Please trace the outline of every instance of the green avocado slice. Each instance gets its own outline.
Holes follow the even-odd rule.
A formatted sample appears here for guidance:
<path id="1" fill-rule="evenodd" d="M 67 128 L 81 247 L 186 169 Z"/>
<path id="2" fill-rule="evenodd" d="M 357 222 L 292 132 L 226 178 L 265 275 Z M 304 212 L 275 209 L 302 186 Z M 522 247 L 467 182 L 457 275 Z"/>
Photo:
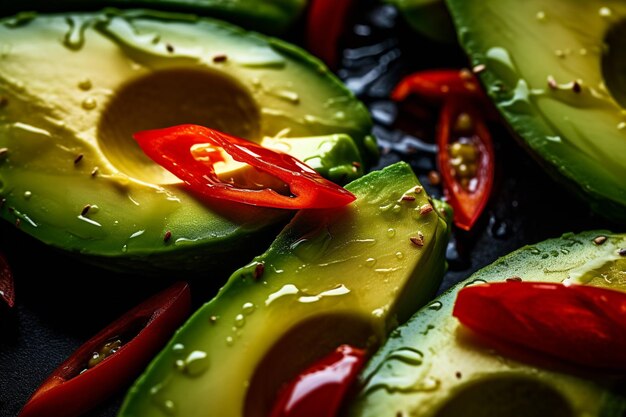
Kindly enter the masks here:
<path id="1" fill-rule="evenodd" d="M 301 50 L 282 41 L 247 32 L 223 22 L 190 16 L 141 11 L 109 11 L 95 14 L 38 15 L 24 22 L 9 18 L 0 22 L 0 45 L 4 45 L 0 68 L 0 216 L 39 240 L 105 266 L 129 271 L 165 275 L 173 270 L 200 273 L 239 266 L 271 242 L 271 229 L 285 223 L 291 215 L 283 211 L 226 203 L 200 201 L 182 187 L 180 181 L 146 157 L 132 138 L 133 132 L 194 122 L 258 142 L 263 141 L 308 162 L 332 179 L 342 183 L 360 176 L 377 156 L 376 141 L 370 136 L 371 120 L 365 107 L 318 61 Z"/>
<path id="2" fill-rule="evenodd" d="M 368 348 L 378 347 L 392 328 L 429 300 L 438 286 L 445 268 L 445 252 L 448 236 L 448 227 L 440 212 L 420 209 L 432 203 L 424 191 L 416 192 L 418 181 L 408 164 L 398 163 L 355 180 L 346 187 L 357 196 L 357 200 L 342 210 L 302 210 L 281 233 L 265 254 L 256 258 L 247 266 L 234 273 L 215 298 L 200 308 L 180 330 L 130 390 L 119 415 L 125 417 L 183 415 L 187 417 L 202 416 L 266 416 L 279 386 L 294 377 L 299 371 L 343 343 Z M 421 243 L 412 243 L 411 238 L 422 239 Z"/>
<path id="3" fill-rule="evenodd" d="M 62 0 L 58 1 L 34 0 L 23 0 L 18 3 L 10 4 L 3 4 L 0 14 L 7 15 L 22 12 L 21 17 L 26 19 L 31 12 L 23 13 L 24 10 L 44 12 L 63 12 L 76 10 L 87 11 L 97 10 L 106 7 L 114 7 L 126 9 L 133 8 L 145 8 L 176 12 L 194 13 L 203 16 L 216 18 L 240 25 L 248 29 L 270 34 L 280 34 L 289 29 L 302 14 L 307 4 L 307 0 L 153 0 Z"/>
<path id="4" fill-rule="evenodd" d="M 488 0 L 448 0 L 448 5 L 455 23 L 460 42 L 475 66 L 485 65 L 480 77 L 501 113 L 526 147 L 558 178 L 588 200 L 593 209 L 603 216 L 622 222 L 626 222 L 626 188 L 623 181 L 626 176 L 626 122 L 624 85 L 625 81 L 623 44 L 626 18 L 626 3 L 619 1 L 594 1 Z"/>
<path id="5" fill-rule="evenodd" d="M 478 283 L 502 281 L 515 276 L 529 281 L 564 282 L 602 286 L 626 291 L 626 256 L 620 256 L 620 250 L 626 249 L 626 234 L 615 234 L 605 231 L 591 231 L 578 234 L 568 234 L 517 250 L 475 273 L 469 278 L 450 289 L 414 315 L 407 323 L 394 331 L 385 345 L 372 359 L 360 377 L 359 391 L 347 414 L 352 417 L 374 416 L 378 417 L 423 416 L 449 417 L 462 415 L 476 417 L 496 416 L 501 417 L 526 416 L 581 417 L 586 416 L 621 417 L 626 410 L 626 386 L 616 378 L 573 370 L 556 368 L 554 364 L 530 365 L 526 362 L 496 353 L 492 348 L 486 347 L 464 330 L 452 313 L 457 292 L 465 286 Z M 599 246 L 593 241 L 601 235 L 609 238 Z"/>

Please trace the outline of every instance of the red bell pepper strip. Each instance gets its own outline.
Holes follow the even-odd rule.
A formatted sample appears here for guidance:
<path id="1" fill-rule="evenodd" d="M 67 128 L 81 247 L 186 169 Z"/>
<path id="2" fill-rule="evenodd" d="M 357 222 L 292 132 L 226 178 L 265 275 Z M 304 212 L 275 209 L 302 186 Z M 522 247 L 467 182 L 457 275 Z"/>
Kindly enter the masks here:
<path id="1" fill-rule="evenodd" d="M 476 285 L 464 288 L 458 293 L 453 313 L 461 323 L 475 331 L 491 338 L 529 348 L 582 366 L 609 371 L 626 372 L 626 293 L 599 287 L 580 285 L 566 286 L 562 284 L 511 281 L 511 282 Z"/>
<path id="2" fill-rule="evenodd" d="M 307 49 L 322 60 L 332 69 L 337 69 L 340 48 L 338 46 L 340 37 L 344 30 L 348 16 L 354 4 L 354 0 L 312 0 L 309 6 L 307 18 L 307 30 L 306 37 Z"/>
<path id="3" fill-rule="evenodd" d="M 462 97 L 472 98 L 482 101 L 487 99 L 475 76 L 467 69 L 440 69 L 436 70 L 427 70 L 414 73 L 403 78 L 395 87 L 391 94 L 391 98 L 395 101 L 403 101 L 411 95 L 415 95 L 441 103 L 451 96 L 455 98 Z"/>
<path id="4" fill-rule="evenodd" d="M 471 103 L 462 99 L 449 99 L 443 106 L 440 115 L 437 133 L 438 155 L 438 164 L 443 180 L 444 194 L 454 211 L 454 223 L 461 229 L 469 231 L 473 226 L 483 211 L 491 195 L 495 173 L 495 155 L 491 135 L 481 115 Z"/>
<path id="5" fill-rule="evenodd" d="M 342 345 L 325 357 L 315 363 L 299 375 L 281 390 L 269 417 L 333 417 L 337 415 L 343 399 L 366 361 L 366 351 L 347 345 Z"/>
<path id="6" fill-rule="evenodd" d="M 332 208 L 346 205 L 355 200 L 355 196 L 343 188 L 322 177 L 314 170 L 290 155 L 270 150 L 252 142 L 197 125 L 182 125 L 168 128 L 138 132 L 133 136 L 147 155 L 182 180 L 195 192 L 210 199 L 215 198 L 224 199 L 259 206 L 288 209 L 319 208 Z M 237 161 L 246 163 L 261 171 L 276 177 L 288 185 L 293 196 L 288 196 L 280 194 L 270 188 L 256 189 L 240 188 L 233 184 L 222 182 L 215 173 L 214 163 L 224 160 L 220 150 L 224 151 Z M 191 147 L 206 143 L 209 149 L 204 152 L 202 159 L 197 159 Z"/>
<path id="7" fill-rule="evenodd" d="M 0 251 L 0 297 L 6 304 L 10 308 L 14 307 L 15 297 L 14 284 L 14 280 L 12 272 L 6 259 L 4 255 Z"/>
<path id="8" fill-rule="evenodd" d="M 187 283 L 179 282 L 143 302 L 112 323 L 80 347 L 49 376 L 34 393 L 22 409 L 18 417 L 73 417 L 81 415 L 131 383 L 169 339 L 175 331 L 190 314 L 191 302 L 190 292 Z M 108 351 L 112 346 L 118 350 L 106 352 L 107 356 L 98 363 L 92 360 L 97 356 L 94 351 L 104 355 L 103 346 Z M 121 337 L 123 344 L 109 343 Z M 125 336 L 131 339 L 124 340 Z"/>

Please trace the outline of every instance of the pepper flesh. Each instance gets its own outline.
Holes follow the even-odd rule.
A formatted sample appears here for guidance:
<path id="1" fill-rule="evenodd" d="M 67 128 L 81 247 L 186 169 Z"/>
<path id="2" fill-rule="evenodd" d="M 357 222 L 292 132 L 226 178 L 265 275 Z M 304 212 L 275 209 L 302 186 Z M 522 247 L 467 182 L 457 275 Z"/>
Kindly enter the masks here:
<path id="1" fill-rule="evenodd" d="M 495 159 L 492 139 L 489 131 L 481 116 L 471 104 L 461 99 L 457 100 L 451 99 L 445 103 L 440 114 L 437 133 L 438 155 L 438 164 L 443 180 L 444 192 L 447 200 L 454 209 L 454 221 L 457 227 L 467 231 L 471 230 L 486 206 L 491 195 L 495 173 Z M 468 178 L 468 185 L 465 184 L 459 174 L 459 167 L 467 166 L 468 164 L 453 165 L 454 159 L 451 154 L 451 147 L 455 144 L 464 143 L 475 148 L 476 152 L 475 173 Z M 471 128 L 464 132 L 455 130 L 456 120 L 464 114 L 471 118 Z"/>
<path id="2" fill-rule="evenodd" d="M 347 345 L 341 345 L 337 349 L 308 368 L 289 383 L 281 391 L 269 417 L 336 417 L 343 400 L 364 364 L 366 359 L 366 351 Z"/>
<path id="3" fill-rule="evenodd" d="M 582 366 L 610 372 L 626 373 L 626 293 L 599 287 L 550 283 L 512 281 L 469 286 L 459 292 L 452 314 L 464 325 L 478 333 L 495 340 L 528 348 Z"/>
<path id="4" fill-rule="evenodd" d="M 344 30 L 348 16 L 354 5 L 354 0 L 343 0 L 339 1 L 331 0 L 312 0 L 310 4 L 307 19 L 307 46 L 308 50 L 321 59 L 331 68 L 335 69 L 338 64 L 339 52 L 338 43 L 341 35 Z"/>
<path id="5" fill-rule="evenodd" d="M 8 263 L 4 254 L 0 252 L 0 297 L 6 304 L 11 309 L 14 305 L 15 301 L 14 280 L 13 275 Z"/>
<path id="6" fill-rule="evenodd" d="M 252 205 L 285 209 L 326 208 L 341 207 L 354 201 L 356 197 L 348 191 L 326 179 L 302 162 L 289 155 L 270 150 L 250 141 L 232 136 L 206 127 L 188 124 L 161 129 L 138 132 L 134 136 L 146 155 L 181 179 L 195 192 L 208 199 L 224 199 Z M 292 196 L 283 195 L 268 187 L 259 189 L 242 188 L 230 183 L 223 182 L 216 174 L 214 164 L 225 160 L 221 149 L 237 161 L 247 163 L 262 172 L 272 175 L 288 185 Z M 197 158 L 191 148 L 200 145 L 205 145 L 202 158 Z"/>
<path id="7" fill-rule="evenodd" d="M 189 315 L 191 308 L 191 297 L 187 283 L 179 282 L 143 302 L 112 323 L 80 347 L 47 378 L 34 393 L 22 409 L 18 417 L 76 417 L 91 409 L 131 383 Z M 115 352 L 92 367 L 88 368 L 89 358 L 109 341 L 122 334 L 135 331 L 137 327 L 141 327 L 138 333 Z"/>

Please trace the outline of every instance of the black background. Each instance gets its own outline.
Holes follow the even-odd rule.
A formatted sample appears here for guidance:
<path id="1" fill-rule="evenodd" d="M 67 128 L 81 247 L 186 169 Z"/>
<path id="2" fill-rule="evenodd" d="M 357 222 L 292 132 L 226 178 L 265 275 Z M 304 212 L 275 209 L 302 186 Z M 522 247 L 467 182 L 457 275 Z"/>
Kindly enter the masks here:
<path id="1" fill-rule="evenodd" d="M 0 416 L 14 416 L 41 382 L 76 348 L 124 312 L 172 282 L 186 276 L 174 276 L 159 280 L 116 274 L 80 263 L 25 236 L 4 221 L 0 226 L 0 250 L 4 251 L 14 271 L 16 286 L 16 305 L 13 311 L 0 308 Z M 454 46 L 436 44 L 412 31 L 393 7 L 372 1 L 362 1 L 351 19 L 341 40 L 343 59 L 337 74 L 371 110 L 382 152 L 380 163 L 373 170 L 402 159 L 409 162 L 431 195 L 441 197 L 441 188 L 428 182 L 427 174 L 436 167 L 434 158 L 436 150 L 432 140 L 437 109 L 425 110 L 420 118 L 389 101 L 388 96 L 395 83 L 403 76 L 417 70 L 431 68 L 460 68 L 466 65 L 465 56 Z M 472 234 L 454 230 L 448 253 L 449 268 L 440 291 L 514 249 L 565 233 L 601 228 L 618 231 L 623 229 L 591 213 L 585 203 L 572 196 L 557 182 L 553 181 L 521 147 L 502 125 L 492 124 L 492 129 L 496 150 L 497 166 L 494 196 Z M 190 281 L 196 308 L 211 298 L 223 280 L 208 276 L 206 281 Z M 114 416 L 122 400 L 123 392 L 86 416 Z M 286 38 L 303 46 L 302 21 Z"/>

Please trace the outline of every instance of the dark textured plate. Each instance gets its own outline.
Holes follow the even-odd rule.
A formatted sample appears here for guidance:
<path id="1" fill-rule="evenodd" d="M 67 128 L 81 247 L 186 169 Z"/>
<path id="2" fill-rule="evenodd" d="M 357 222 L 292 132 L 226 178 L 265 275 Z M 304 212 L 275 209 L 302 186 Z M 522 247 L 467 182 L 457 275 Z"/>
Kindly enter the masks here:
<path id="1" fill-rule="evenodd" d="M 85 341 L 125 311 L 182 276 L 173 276 L 166 280 L 148 280 L 125 276 L 94 268 L 53 250 L 24 236 L 4 221 L 0 226 L 0 248 L 6 253 L 15 273 L 17 302 L 14 311 L 0 311 L 0 417 L 15 416 L 31 394 L 52 370 Z M 442 196 L 439 187 L 428 182 L 428 173 L 435 169 L 434 114 L 425 113 L 419 120 L 406 114 L 388 99 L 389 92 L 402 76 L 418 69 L 465 66 L 465 58 L 459 50 L 433 43 L 412 33 L 394 8 L 371 1 L 358 3 L 362 6 L 347 27 L 343 43 L 343 61 L 337 75 L 368 105 L 376 124 L 375 133 L 381 145 L 382 155 L 378 168 L 400 160 L 409 162 L 432 195 Z M 498 165 L 494 196 L 476 229 L 470 234 L 455 230 L 448 250 L 449 270 L 445 275 L 441 291 L 516 248 L 565 233 L 600 228 L 619 230 L 617 226 L 592 215 L 584 202 L 575 199 L 544 173 L 502 126 L 494 125 L 493 130 Z M 206 281 L 197 280 L 190 283 L 196 307 L 210 299 L 216 291 L 216 277 L 207 277 Z M 114 416 L 125 393 L 121 393 L 86 416 Z M 301 43 L 302 33 L 296 32 L 288 37 L 296 43 Z"/>

